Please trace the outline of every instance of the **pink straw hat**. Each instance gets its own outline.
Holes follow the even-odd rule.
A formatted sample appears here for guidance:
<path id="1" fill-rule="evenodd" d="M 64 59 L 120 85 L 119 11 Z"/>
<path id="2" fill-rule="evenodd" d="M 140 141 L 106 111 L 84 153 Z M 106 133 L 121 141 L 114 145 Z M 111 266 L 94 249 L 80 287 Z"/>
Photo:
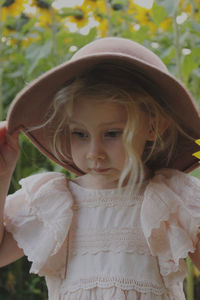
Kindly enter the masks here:
<path id="1" fill-rule="evenodd" d="M 104 62 L 120 62 L 129 66 L 149 80 L 155 86 L 159 88 L 172 110 L 175 111 L 181 125 L 183 125 L 185 131 L 195 139 L 200 138 L 200 117 L 196 106 L 191 96 L 180 82 L 170 75 L 166 67 L 159 58 L 153 52 L 141 45 L 128 39 L 113 37 L 109 37 L 94 41 L 80 49 L 69 61 L 54 68 L 38 78 L 20 92 L 13 101 L 9 109 L 7 117 L 8 123 L 8 133 L 10 134 L 20 128 L 40 151 L 49 158 L 75 174 L 81 174 L 81 172 L 75 165 L 72 160 L 64 158 L 62 162 L 57 159 L 52 152 L 46 137 L 50 134 L 45 127 L 40 129 L 28 131 L 28 128 L 41 124 L 46 113 L 52 101 L 54 94 L 67 82 L 98 64 Z M 199 166 L 198 161 L 192 154 L 198 150 L 198 146 L 193 141 L 186 138 L 185 136 L 179 135 L 177 146 L 171 161 L 167 167 L 174 168 L 187 172 Z M 158 169 L 162 167 L 162 162 L 158 161 L 153 169 Z M 68 153 L 70 153 L 69 137 L 66 142 L 68 143 Z"/>

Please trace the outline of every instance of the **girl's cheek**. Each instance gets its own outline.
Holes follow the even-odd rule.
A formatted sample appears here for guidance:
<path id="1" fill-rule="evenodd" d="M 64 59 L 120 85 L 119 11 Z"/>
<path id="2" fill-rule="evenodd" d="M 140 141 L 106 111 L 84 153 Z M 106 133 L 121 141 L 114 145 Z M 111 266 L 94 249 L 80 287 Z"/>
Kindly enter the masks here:
<path id="1" fill-rule="evenodd" d="M 121 138 L 117 138 L 119 139 L 115 139 L 107 141 L 106 146 L 108 149 L 113 149 L 116 153 L 116 150 L 125 151 L 125 148 L 123 142 Z"/>
<path id="2" fill-rule="evenodd" d="M 86 144 L 85 140 L 83 139 L 81 139 L 75 136 L 72 136 L 71 139 L 71 145 L 74 147 L 80 147 L 78 146 Z"/>

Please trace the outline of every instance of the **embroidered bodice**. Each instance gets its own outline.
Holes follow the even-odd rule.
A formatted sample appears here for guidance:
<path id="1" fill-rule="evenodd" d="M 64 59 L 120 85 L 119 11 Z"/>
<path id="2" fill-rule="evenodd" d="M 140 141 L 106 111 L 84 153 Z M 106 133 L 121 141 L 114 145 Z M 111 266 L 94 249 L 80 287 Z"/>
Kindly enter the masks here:
<path id="1" fill-rule="evenodd" d="M 129 197 L 125 196 L 125 187 L 120 195 L 118 189 L 99 190 L 87 189 L 79 186 L 75 183 L 67 180 L 63 174 L 53 172 L 34 175 L 20 181 L 22 188 L 14 194 L 7 197 L 5 209 L 5 221 L 7 230 L 12 232 L 19 245 L 32 263 L 31 272 L 38 273 L 45 276 L 48 287 L 50 300 L 86 300 L 92 300 L 98 298 L 104 300 L 135 300 L 139 298 L 143 300 L 176 300 L 185 300 L 182 287 L 183 280 L 186 275 L 186 266 L 184 259 L 190 251 L 194 251 L 197 240 L 198 229 L 200 222 L 200 182 L 195 178 L 174 170 L 165 169 L 158 172 L 152 179 L 145 181 L 139 192 Z"/>

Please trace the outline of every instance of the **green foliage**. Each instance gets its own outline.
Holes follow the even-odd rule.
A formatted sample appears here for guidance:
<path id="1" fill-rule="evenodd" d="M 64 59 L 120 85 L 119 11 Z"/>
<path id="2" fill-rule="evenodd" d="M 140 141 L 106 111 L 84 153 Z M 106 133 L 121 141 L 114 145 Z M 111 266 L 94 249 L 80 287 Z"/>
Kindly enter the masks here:
<path id="1" fill-rule="evenodd" d="M 165 7 L 159 5 L 155 2 L 153 3 L 152 12 L 152 17 L 155 24 L 158 25 L 163 21 L 165 20 L 167 16 L 168 16 L 167 11 L 165 8 Z"/>
<path id="2" fill-rule="evenodd" d="M 177 11 L 178 7 L 180 1 L 178 0 L 156 0 L 154 4 L 155 4 L 159 7 L 161 8 L 161 7 L 164 8 L 168 16 L 174 16 Z M 158 7 L 158 12 L 159 10 L 159 9 Z"/>
<path id="3" fill-rule="evenodd" d="M 9 15 L 4 22 L 0 22 L 0 118 L 5 119 L 9 105 L 18 92 L 27 84 L 44 72 L 71 58 L 73 51 L 72 46 L 77 50 L 83 46 L 101 35 L 100 30 L 97 25 L 92 25 L 87 34 L 83 34 L 78 28 L 76 32 L 72 32 L 64 23 L 74 16 L 78 23 L 84 16 L 84 10 L 80 8 L 65 8 L 59 11 L 52 9 L 52 0 L 41 0 L 36 2 L 37 6 L 50 14 L 51 22 L 47 22 L 45 26 L 40 24 L 40 17 L 43 13 L 30 16 L 20 12 L 18 16 Z M 144 44 L 160 56 L 169 69 L 171 73 L 178 77 L 188 88 L 196 100 L 200 102 L 200 6 L 198 1 L 192 0 L 185 0 L 181 7 L 179 0 L 155 0 L 152 9 L 141 16 L 136 8 L 130 13 L 129 8 L 130 0 L 107 0 L 107 12 L 103 11 L 98 7 L 89 13 L 100 22 L 108 20 L 107 35 L 126 37 Z M 13 264 L 0 269 L 0 299 L 19 300 L 25 299 L 34 300 L 47 300 L 47 292 L 44 279 L 28 273 L 31 264 L 25 259 L 21 259 Z M 49 171 L 55 171 L 64 172 L 69 178 L 74 176 L 54 163 L 46 159 L 28 140 L 26 136 L 22 134 L 20 138 L 21 154 L 10 187 L 10 194 L 19 188 L 19 180 L 34 173 Z M 187 8 L 189 4 L 191 8 L 184 22 L 177 24 L 177 19 Z M 200 293 L 198 286 L 200 281 L 199 277 L 195 279 L 194 290 L 195 299 L 199 299 Z M 191 173 L 200 179 L 200 168 Z M 170 21 L 167 29 L 163 29 L 163 24 L 166 20 Z M 193 285 L 193 279 L 192 274 L 188 282 Z M 0 8 L 3 7 L 4 0 L 0 0 Z"/>

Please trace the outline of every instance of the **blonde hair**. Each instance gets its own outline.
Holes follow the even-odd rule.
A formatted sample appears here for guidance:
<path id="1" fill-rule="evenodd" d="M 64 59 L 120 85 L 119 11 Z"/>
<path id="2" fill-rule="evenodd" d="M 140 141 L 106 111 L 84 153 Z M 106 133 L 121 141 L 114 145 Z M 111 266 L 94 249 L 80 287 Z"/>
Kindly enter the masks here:
<path id="1" fill-rule="evenodd" d="M 51 109 L 47 121 L 42 125 L 47 126 L 52 126 L 54 132 L 53 137 L 53 141 L 50 140 L 51 149 L 55 156 L 60 160 L 66 156 L 66 149 L 62 139 L 66 140 L 64 134 L 68 137 L 68 123 L 73 111 L 73 107 L 74 101 L 83 99 L 86 97 L 92 101 L 100 101 L 104 100 L 122 104 L 126 108 L 127 114 L 127 122 L 123 134 L 123 140 L 127 156 L 127 160 L 119 180 L 119 188 L 126 182 L 129 187 L 133 190 L 138 182 L 140 186 L 144 179 L 144 166 L 154 170 L 156 166 L 158 159 L 162 161 L 161 167 L 167 167 L 171 159 L 174 150 L 176 146 L 178 132 L 184 133 L 181 127 L 175 120 L 176 118 L 171 110 L 167 105 L 167 101 L 162 96 L 159 87 L 153 85 L 153 83 L 135 70 L 129 67 L 116 62 L 111 62 L 107 63 L 101 63 L 69 82 L 57 92 L 53 100 Z M 139 154 L 135 145 L 137 141 L 137 136 L 143 128 L 144 115 L 148 117 L 149 123 L 149 130 L 153 131 L 154 139 L 146 143 L 143 155 Z M 168 128 L 162 132 L 159 128 L 163 122 L 169 124 Z M 67 160 L 72 159 L 68 155 Z"/>

